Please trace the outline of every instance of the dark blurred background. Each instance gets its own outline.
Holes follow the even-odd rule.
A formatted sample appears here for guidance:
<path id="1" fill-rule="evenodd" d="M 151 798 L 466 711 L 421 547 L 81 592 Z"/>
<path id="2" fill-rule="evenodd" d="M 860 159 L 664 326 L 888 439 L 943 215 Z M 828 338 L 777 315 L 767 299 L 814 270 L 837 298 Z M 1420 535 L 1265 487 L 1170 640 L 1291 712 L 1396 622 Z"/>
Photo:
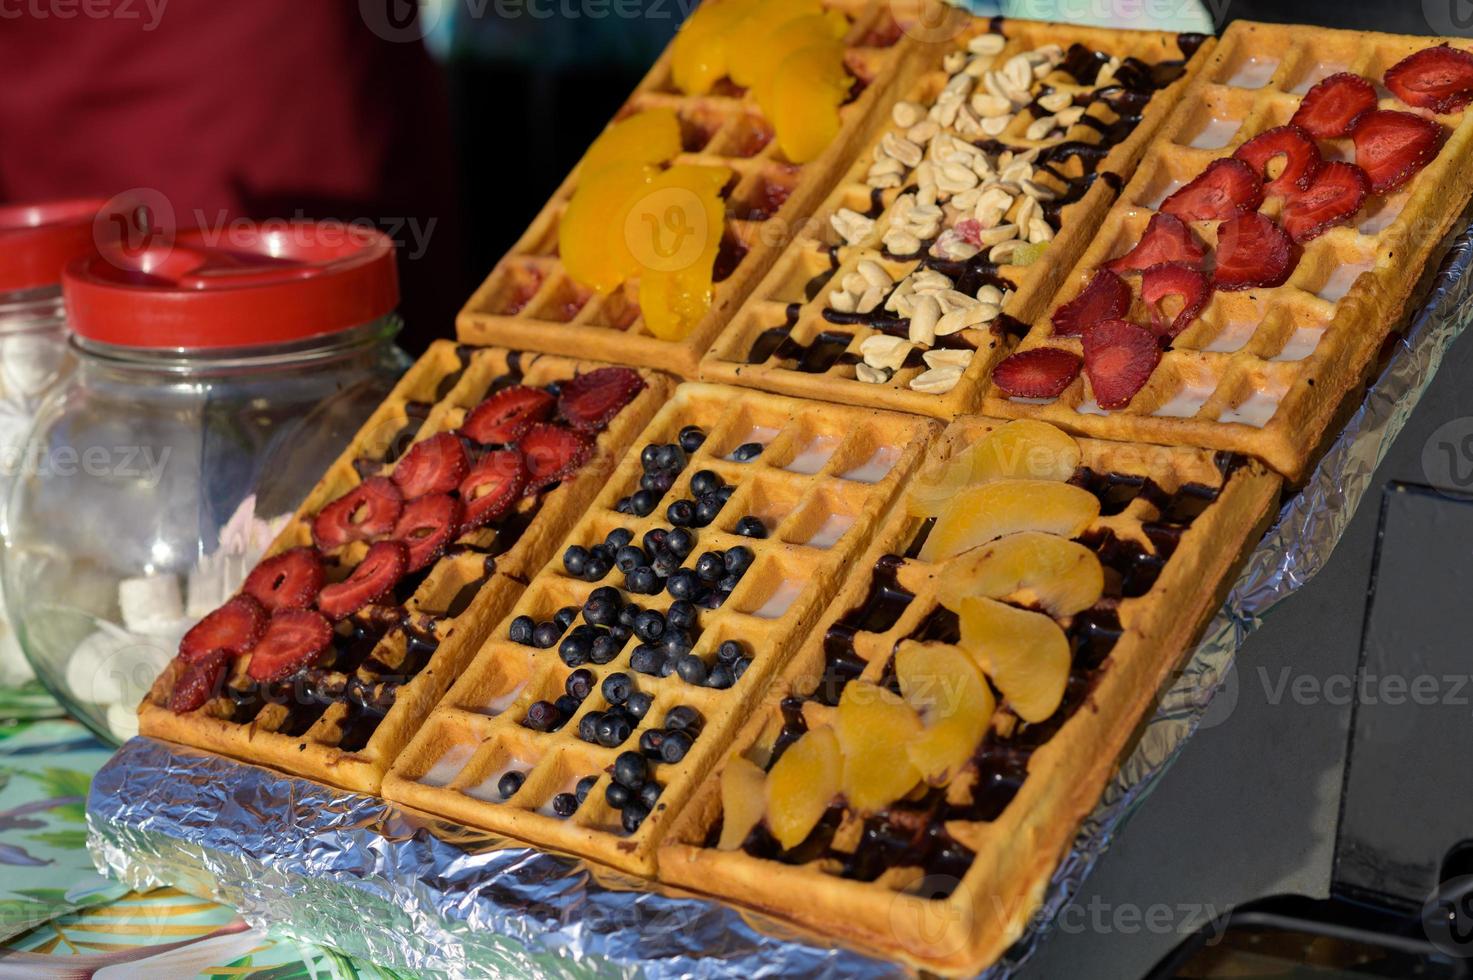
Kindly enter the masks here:
<path id="1" fill-rule="evenodd" d="M 0 0 L 0 202 L 11 203 L 148 188 L 166 196 L 180 227 L 243 218 L 300 217 L 372 221 L 399 242 L 409 350 L 452 332 L 454 313 L 502 252 L 509 246 L 660 52 L 696 0 L 357 0 L 249 0 Z M 1219 26 L 1236 17 L 1417 33 L 1467 33 L 1473 17 L 1471 0 L 1319 0 L 1200 0 Z M 1009 14 L 1021 9 L 1068 14 L 1074 0 L 1003 3 Z M 978 12 L 996 12 L 993 0 L 977 0 Z"/>

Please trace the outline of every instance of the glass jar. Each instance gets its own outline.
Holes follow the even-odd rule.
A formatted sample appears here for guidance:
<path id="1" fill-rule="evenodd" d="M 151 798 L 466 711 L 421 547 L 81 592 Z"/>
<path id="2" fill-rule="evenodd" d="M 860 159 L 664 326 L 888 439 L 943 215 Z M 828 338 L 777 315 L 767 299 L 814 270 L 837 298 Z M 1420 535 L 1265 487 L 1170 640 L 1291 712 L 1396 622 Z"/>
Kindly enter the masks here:
<path id="1" fill-rule="evenodd" d="M 62 271 L 71 260 L 94 251 L 94 219 L 103 205 L 101 200 L 81 199 L 0 208 L 0 504 L 6 497 L 19 467 L 24 443 L 43 398 L 71 373 L 73 362 L 68 346 L 61 286 Z M 0 601 L 0 715 L 9 718 L 56 713 L 55 705 L 41 692 L 38 698 L 26 694 L 35 676 L 4 616 Z"/>
<path id="2" fill-rule="evenodd" d="M 9 500 L 10 528 L 1 569 L 9 612 L 24 653 L 47 687 L 100 736 L 118 741 L 136 733 L 135 706 L 175 651 L 185 630 L 235 591 L 287 519 L 408 366 L 410 360 L 393 342 L 399 328 L 393 247 L 383 236 L 354 229 L 350 245 L 309 225 L 253 234 L 234 228 L 227 247 L 217 247 L 191 232 L 129 252 L 111 250 L 69 266 L 63 286 L 74 332 L 75 373 L 41 405 Z"/>

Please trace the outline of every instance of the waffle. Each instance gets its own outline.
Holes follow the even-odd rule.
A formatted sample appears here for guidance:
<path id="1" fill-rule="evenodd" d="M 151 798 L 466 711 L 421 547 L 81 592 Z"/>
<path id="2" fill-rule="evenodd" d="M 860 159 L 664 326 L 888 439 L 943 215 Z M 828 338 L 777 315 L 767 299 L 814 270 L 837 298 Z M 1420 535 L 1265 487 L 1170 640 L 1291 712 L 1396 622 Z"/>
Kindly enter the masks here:
<path id="1" fill-rule="evenodd" d="M 934 46 L 928 70 L 901 101 L 888 125 L 870 143 L 726 330 L 701 365 L 702 378 L 798 395 L 924 414 L 948 420 L 975 407 L 991 364 L 1043 309 L 1090 239 L 1157 129 L 1216 42 L 1198 36 L 1102 29 L 1019 20 L 989 22 L 973 19 L 952 43 Z M 1052 242 L 1026 266 L 985 247 L 972 258 L 938 257 L 938 223 L 908 219 L 918 191 L 924 196 L 953 148 L 947 137 L 985 148 L 994 167 L 978 186 L 996 183 L 1008 168 L 995 166 L 1001 153 L 1040 151 L 1053 172 L 1038 167 L 1033 178 L 1058 199 L 1037 212 L 1022 191 L 1006 200 L 1006 212 L 989 205 L 969 209 L 967 192 L 949 194 L 943 185 L 936 200 L 950 206 L 941 223 L 948 228 L 973 213 L 989 228 L 1014 222 L 1024 208 L 1043 216 Z M 1000 133 L 989 135 L 968 101 L 960 112 L 945 109 L 960 78 L 979 77 L 972 94 L 989 95 L 986 73 L 1048 45 L 1057 45 L 1071 57 L 1030 81 L 1030 95 L 1082 102 L 1080 120 L 1040 132 L 1050 114 L 1036 99 L 1014 114 Z M 1005 291 L 987 317 L 968 317 L 975 325 L 908 350 L 898 342 L 925 339 L 892 289 L 923 266 L 957 283 L 963 299 L 978 298 L 979 288 Z M 1133 112 L 1094 97 L 1095 85 L 1078 82 L 1075 75 L 1093 79 L 1101 64 L 1088 56 L 1093 51 L 1162 66 L 1158 74 L 1124 74 L 1149 100 Z M 931 360 L 971 357 L 954 381 L 933 371 Z M 838 298 L 848 283 L 880 288 L 868 301 Z M 877 355 L 863 344 L 877 334 L 896 338 L 889 355 Z M 920 247 L 890 235 L 909 224 Z M 986 53 L 999 28 L 1007 43 L 995 54 Z M 949 119 L 940 136 L 921 141 L 933 124 Z"/>
<path id="2" fill-rule="evenodd" d="M 714 298 L 706 315 L 682 341 L 667 341 L 646 329 L 637 302 L 637 283 L 631 282 L 602 298 L 568 277 L 557 255 L 558 224 L 578 183 L 578 168 L 567 177 L 524 234 L 467 302 L 458 319 L 458 336 L 463 342 L 509 346 L 660 368 L 694 378 L 701 355 L 775 259 L 791 233 L 819 201 L 890 102 L 892 88 L 910 78 L 921 43 L 901 31 L 894 16 L 904 17 L 904 7 L 875 0 L 825 0 L 825 7 L 845 13 L 853 23 L 845 40 L 847 69 L 863 84 L 861 92 L 841 109 L 842 128 L 824 154 L 799 167 L 786 161 L 775 143 L 772 128 L 751 95 L 724 80 L 707 96 L 683 95 L 671 81 L 671 51 L 667 49 L 615 117 L 649 109 L 674 108 L 682 120 L 684 148 L 674 162 L 728 167 L 737 177 L 726 190 L 726 232 L 716 264 Z"/>
<path id="3" fill-rule="evenodd" d="M 592 501 L 627 446 L 670 393 L 670 382 L 657 373 L 644 373 L 647 386 L 600 434 L 595 452 L 575 477 L 538 496 L 527 497 L 503 519 L 463 536 L 424 572 L 407 576 L 395 591 L 396 607 L 372 605 L 349 620 L 350 634 L 340 627 L 329 666 L 303 674 L 285 690 L 264 696 L 254 684 L 235 682 L 203 711 L 175 715 L 167 706 L 178 673 L 177 661 L 161 675 L 140 708 L 141 732 L 363 792 L 377 792 L 386 768 L 491 629 L 520 594 L 533 571 L 545 562 L 561 536 Z M 438 340 L 407 373 L 309 495 L 270 549 L 269 555 L 312 543 L 311 519 L 322 508 L 370 476 L 388 472 L 414 442 L 454 428 L 488 392 L 509 383 L 543 385 L 601 365 L 555 357 L 462 346 Z M 337 578 L 344 577 L 368 550 L 365 542 L 348 545 Z"/>
<path id="4" fill-rule="evenodd" d="M 1113 439 L 1199 446 L 1256 455 L 1293 480 L 1303 477 L 1352 395 L 1367 377 L 1384 343 L 1405 317 L 1417 281 L 1467 202 L 1473 183 L 1473 113 L 1435 116 L 1452 131 L 1440 154 L 1420 174 L 1388 195 L 1369 197 L 1350 225 L 1333 228 L 1307 244 L 1297 267 L 1283 287 L 1214 293 L 1197 321 L 1176 337 L 1147 384 L 1122 411 L 1101 412 L 1080 377 L 1054 401 L 1038 404 L 1014 400 L 989 383 L 981 411 L 994 416 L 1040 418 L 1080 433 Z M 1440 39 L 1239 22 L 1230 26 L 1056 298 L 1061 304 L 1075 297 L 1099 266 L 1137 243 L 1154 209 L 1174 188 L 1261 131 L 1287 123 L 1310 85 L 1332 72 L 1351 71 L 1377 83 L 1387 67 Z M 1049 314 L 1037 317 L 1019 349 L 1053 345 L 1079 352 L 1078 338 L 1053 338 Z M 1354 159 L 1354 146 L 1348 140 L 1318 141 L 1326 158 Z M 1378 85 L 1379 108 L 1429 113 L 1409 108 Z M 1212 223 L 1193 225 L 1210 245 Z"/>
<path id="5" fill-rule="evenodd" d="M 690 684 L 680 676 L 652 677 L 631 666 L 636 636 L 605 666 L 589 666 L 598 682 L 577 713 L 555 733 L 534 732 L 524 726 L 532 704 L 562 695 L 570 671 L 554 649 L 536 650 L 509 640 L 510 625 L 519 615 L 547 621 L 561 607 L 582 605 L 596 586 L 622 583 L 617 570 L 595 584 L 572 578 L 556 558 L 539 574 L 390 772 L 384 783 L 385 797 L 455 821 L 510 835 L 545 848 L 578 854 L 623 871 L 652 875 L 656 845 L 671 816 L 702 781 L 734 729 L 832 596 L 848 563 L 863 550 L 890 501 L 934 432 L 934 423 L 922 419 L 702 384 L 685 384 L 652 422 L 635 445 L 667 444 L 686 425 L 706 429 L 707 439 L 651 517 L 633 520 L 613 507 L 640 482 L 640 453 L 632 452 L 564 544 L 592 545 L 617 527 L 630 528 L 636 541 L 651 527 L 667 527 L 666 505 L 686 495 L 692 475 L 708 467 L 737 489 L 714 523 L 700 530 L 686 568 L 704 551 L 747 545 L 757 554 L 754 563 L 721 607 L 700 611 L 694 654 L 708 658 L 726 640 L 746 643 L 753 660 L 734 686 L 721 690 Z M 633 834 L 623 832 L 619 813 L 605 802 L 609 766 L 678 705 L 693 707 L 705 723 L 684 760 L 653 767 L 663 790 L 658 804 Z M 624 671 L 655 701 L 634 733 L 617 749 L 590 744 L 577 737 L 584 716 L 608 707 L 600 692 L 604 677 Z M 552 800 L 588 775 L 599 782 L 571 818 L 552 815 Z M 759 516 L 771 530 L 764 540 L 731 533 L 740 515 Z M 513 768 L 526 772 L 525 783 L 507 803 L 496 791 L 500 778 Z M 754 438 L 768 443 L 759 458 L 742 464 L 723 457 Z M 665 594 L 627 597 L 642 607 L 667 610 L 672 599 Z"/>
<path id="6" fill-rule="evenodd" d="M 864 821 L 836 803 L 809 839 L 787 853 L 760 823 L 738 850 L 716 850 L 722 818 L 720 763 L 677 819 L 658 855 L 661 880 L 730 901 L 926 970 L 968 976 L 995 960 L 1022 931 L 1039 904 L 1051 873 L 1179 659 L 1216 608 L 1235 568 L 1270 516 L 1281 481 L 1259 463 L 1226 454 L 1081 440 L 1081 464 L 1072 481 L 1100 498 L 1101 514 L 1078 539 L 1096 552 L 1106 572 L 1104 598 L 1065 623 L 1073 658 L 1060 708 L 1044 722 L 1024 725 L 1002 700 L 973 759 L 944 787 L 913 794 Z M 761 766 L 779 743 L 832 721 L 842 688 L 855 679 L 893 684 L 893 653 L 906 638 L 955 643 L 958 617 L 937 602 L 940 567 L 914 558 L 931 524 L 897 504 L 824 616 L 768 694 L 770 708 L 745 725 L 727 759 L 743 756 Z M 945 459 L 1001 424 L 973 416 L 952 424 L 931 456 Z"/>

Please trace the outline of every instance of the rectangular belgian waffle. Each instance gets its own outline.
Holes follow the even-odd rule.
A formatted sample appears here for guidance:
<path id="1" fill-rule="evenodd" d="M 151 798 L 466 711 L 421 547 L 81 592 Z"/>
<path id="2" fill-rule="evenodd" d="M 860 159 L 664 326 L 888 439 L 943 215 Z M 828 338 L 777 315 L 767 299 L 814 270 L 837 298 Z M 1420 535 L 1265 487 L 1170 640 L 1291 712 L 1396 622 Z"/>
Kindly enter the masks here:
<path id="1" fill-rule="evenodd" d="M 991 365 L 1042 310 L 1086 246 L 1153 136 L 1216 42 L 1198 37 L 1015 20 L 992 23 L 973 18 L 952 42 L 934 45 L 928 69 L 898 104 L 894 118 L 874 137 L 710 351 L 701 368 L 703 378 L 811 397 L 925 414 L 948 420 L 975 407 Z M 1053 239 L 1036 259 L 1023 266 L 1006 257 L 995 263 L 987 246 L 968 261 L 936 257 L 937 233 L 918 234 L 920 249 L 896 253 L 888 233 L 906 223 L 922 166 L 938 173 L 954 153 L 948 137 L 985 149 L 993 165 L 981 188 L 1007 174 L 1013 200 L 990 220 L 1001 225 L 1016 219 L 1030 198 L 998 159 L 1003 152 L 1039 154 L 1031 178 L 1058 198 L 1042 209 Z M 861 378 L 864 341 L 879 334 L 903 340 L 914 337 L 909 313 L 890 299 L 896 285 L 922 267 L 944 274 L 967 299 L 989 284 L 1005 292 L 999 315 L 936 341 L 943 355 L 976 351 L 954 386 L 933 392 L 922 346 L 901 353 L 889 379 Z M 1001 133 L 986 135 L 968 101 L 956 109 L 954 91 L 989 96 L 988 72 L 1002 70 L 1013 58 L 1051 46 L 1066 54 L 1058 65 L 1028 81 L 1034 101 L 1018 109 Z M 1107 56 L 1161 66 L 1150 87 L 1124 96 L 1136 103 L 1097 98 L 1096 74 Z M 871 310 L 836 307 L 832 292 L 876 267 L 883 298 Z M 1048 115 L 1036 97 L 1070 101 L 1082 114 L 1076 122 L 1040 133 L 1029 130 Z M 940 188 L 936 200 L 944 209 L 943 231 L 974 212 L 956 206 L 967 197 Z M 989 36 L 999 29 L 1007 41 L 990 55 Z M 849 235 L 840 232 L 832 219 L 856 223 Z M 1123 77 L 1143 81 L 1148 72 Z M 941 136 L 929 136 L 936 122 Z"/>
<path id="2" fill-rule="evenodd" d="M 1234 570 L 1270 516 L 1281 481 L 1259 463 L 1204 451 L 1080 440 L 1081 460 L 1072 482 L 1100 498 L 1101 514 L 1077 539 L 1096 552 L 1105 570 L 1105 594 L 1094 606 L 1059 623 L 1070 639 L 1074 657 L 1061 707 L 1046 721 L 1025 725 L 1002 700 L 972 761 L 944 787 L 901 801 L 864 820 L 839 806 L 795 852 L 784 853 L 759 825 L 743 846 L 771 856 L 714 848 L 722 823 L 720 770 L 739 754 L 763 767 L 780 743 L 833 720 L 842 687 L 858 678 L 885 685 L 895 651 L 906 638 L 955 643 L 958 617 L 937 602 L 940 567 L 914 557 L 930 524 L 897 503 L 839 593 L 765 699 L 768 708 L 750 721 L 677 820 L 658 855 L 662 881 L 726 899 L 926 970 L 969 976 L 995 960 L 1024 930 L 1055 867 L 1174 668 L 1217 606 Z M 971 417 L 951 425 L 928 458 L 945 459 L 1002 423 Z"/>
<path id="3" fill-rule="evenodd" d="M 592 546 L 618 526 L 631 530 L 637 543 L 650 528 L 671 526 L 664 518 L 669 502 L 688 495 L 691 475 L 708 468 L 738 489 L 709 527 L 699 529 L 686 568 L 704 551 L 748 545 L 756 560 L 721 607 L 700 612 L 694 654 L 708 658 L 726 640 L 745 642 L 754 660 L 743 676 L 725 690 L 691 685 L 675 674 L 660 678 L 633 671 L 629 661 L 637 636 L 606 666 L 588 666 L 599 682 L 574 716 L 554 733 L 534 732 L 522 724 L 532 703 L 557 698 L 571 672 L 554 649 L 536 650 L 509 640 L 509 624 L 520 615 L 547 622 L 563 607 L 581 606 L 597 586 L 623 583 L 617 570 L 595 584 L 570 577 L 556 556 L 537 576 L 394 766 L 384 783 L 384 796 L 428 812 L 646 876 L 654 872 L 656 843 L 685 798 L 705 780 L 735 727 L 744 720 L 769 679 L 779 670 L 834 592 L 847 566 L 864 548 L 903 479 L 916 464 L 935 427 L 924 419 L 701 384 L 685 384 L 652 422 L 565 543 Z M 701 733 L 682 762 L 656 764 L 653 777 L 664 787 L 658 805 L 633 835 L 622 832 L 619 813 L 605 803 L 606 769 L 678 704 L 695 708 L 705 720 Z M 688 424 L 703 427 L 708 437 L 648 519 L 615 512 L 616 502 L 639 487 L 641 446 L 671 443 Z M 601 747 L 578 739 L 581 718 L 608 707 L 599 691 L 603 677 L 622 671 L 655 700 L 637 730 L 618 748 Z M 578 811 L 566 819 L 551 814 L 551 799 L 588 775 L 600 779 Z M 513 768 L 527 773 L 525 785 L 506 803 L 496 791 L 499 778 Z M 737 536 L 732 528 L 745 515 L 759 516 L 771 531 L 765 539 Z M 736 447 L 756 440 L 767 444 L 760 456 L 747 463 L 727 458 Z M 626 596 L 645 609 L 668 610 L 670 596 Z"/>
<path id="4" fill-rule="evenodd" d="M 558 224 L 578 183 L 579 169 L 572 171 L 519 240 L 468 301 L 458 318 L 458 336 L 467 343 L 489 343 L 661 368 L 694 378 L 701 355 L 772 263 L 796 226 L 811 212 L 889 104 L 893 88 L 910 78 L 920 45 L 897 25 L 907 6 L 876 0 L 824 0 L 824 6 L 848 15 L 846 66 L 864 88 L 841 109 L 842 128 L 822 156 L 800 166 L 786 161 L 773 138 L 773 129 L 750 94 L 725 80 L 705 96 L 684 95 L 673 83 L 668 48 L 617 114 L 615 119 L 648 109 L 673 108 L 682 121 L 684 148 L 674 162 L 727 167 L 738 176 L 726 190 L 726 232 L 716 264 L 716 284 L 711 308 L 686 338 L 677 342 L 657 338 L 644 325 L 637 302 L 637 284 L 632 282 L 602 298 L 567 276 L 557 255 Z"/>
<path id="5" fill-rule="evenodd" d="M 1403 323 L 1419 277 L 1436 253 L 1473 192 L 1473 112 L 1433 116 L 1452 131 L 1439 156 L 1409 182 L 1385 196 L 1371 195 L 1350 225 L 1335 227 L 1307 244 L 1292 277 L 1281 287 L 1214 293 L 1197 321 L 1174 339 L 1145 388 L 1123 409 L 1104 414 L 1077 379 L 1057 400 L 1038 405 L 1014 400 L 989 383 L 982 409 L 987 415 L 1038 417 L 1076 431 L 1105 438 L 1201 446 L 1256 455 L 1292 479 L 1303 477 L 1351 395 L 1360 389 L 1387 337 Z M 1079 352 L 1078 338 L 1053 338 L 1050 317 L 1054 307 L 1074 298 L 1104 262 L 1131 249 L 1157 207 L 1170 192 L 1261 131 L 1287 123 L 1310 86 L 1330 73 L 1354 71 L 1377 85 L 1380 108 L 1431 114 L 1406 106 L 1378 84 L 1387 67 L 1441 39 L 1236 21 L 1229 27 L 1194 83 L 1049 308 L 1036 317 L 1020 349 L 1052 345 Z M 1327 159 L 1354 160 L 1354 146 L 1347 140 L 1319 141 Z M 1196 225 L 1210 246 L 1210 226 Z"/>
<path id="6" fill-rule="evenodd" d="M 252 689 L 231 688 L 203 711 L 175 715 L 167 706 L 178 667 L 164 671 L 139 709 L 141 732 L 363 792 L 377 792 L 384 772 L 490 630 L 520 594 L 531 574 L 546 561 L 559 539 L 595 497 L 635 436 L 670 394 L 671 382 L 656 372 L 642 372 L 647 387 L 600 433 L 594 455 L 573 477 L 545 494 L 526 498 L 505 518 L 463 536 L 423 573 L 408 576 L 395 591 L 396 606 L 370 607 L 339 628 L 330 660 L 273 703 Z M 437 341 L 407 373 L 309 495 L 270 549 L 270 555 L 312 543 L 311 519 L 323 507 L 373 475 L 387 474 L 414 442 L 458 427 L 466 413 L 491 391 L 508 384 L 545 385 L 601 364 Z M 345 577 L 368 549 L 361 541 L 350 546 L 331 580 Z"/>

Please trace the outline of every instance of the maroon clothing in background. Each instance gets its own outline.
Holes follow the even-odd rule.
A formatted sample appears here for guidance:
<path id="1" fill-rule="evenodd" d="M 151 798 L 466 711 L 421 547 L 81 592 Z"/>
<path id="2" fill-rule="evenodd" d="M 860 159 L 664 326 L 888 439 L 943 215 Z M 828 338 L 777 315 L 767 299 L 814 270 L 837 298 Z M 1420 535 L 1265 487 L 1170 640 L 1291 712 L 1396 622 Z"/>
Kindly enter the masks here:
<path id="1" fill-rule="evenodd" d="M 398 241 L 408 347 L 416 349 L 429 339 L 453 334 L 453 314 L 465 297 L 447 99 L 440 71 L 419 41 L 387 41 L 370 29 L 353 0 L 0 0 L 0 202 L 23 202 L 151 187 L 170 200 L 179 226 L 218 226 L 224 215 L 257 219 L 298 216 L 372 221 Z"/>

